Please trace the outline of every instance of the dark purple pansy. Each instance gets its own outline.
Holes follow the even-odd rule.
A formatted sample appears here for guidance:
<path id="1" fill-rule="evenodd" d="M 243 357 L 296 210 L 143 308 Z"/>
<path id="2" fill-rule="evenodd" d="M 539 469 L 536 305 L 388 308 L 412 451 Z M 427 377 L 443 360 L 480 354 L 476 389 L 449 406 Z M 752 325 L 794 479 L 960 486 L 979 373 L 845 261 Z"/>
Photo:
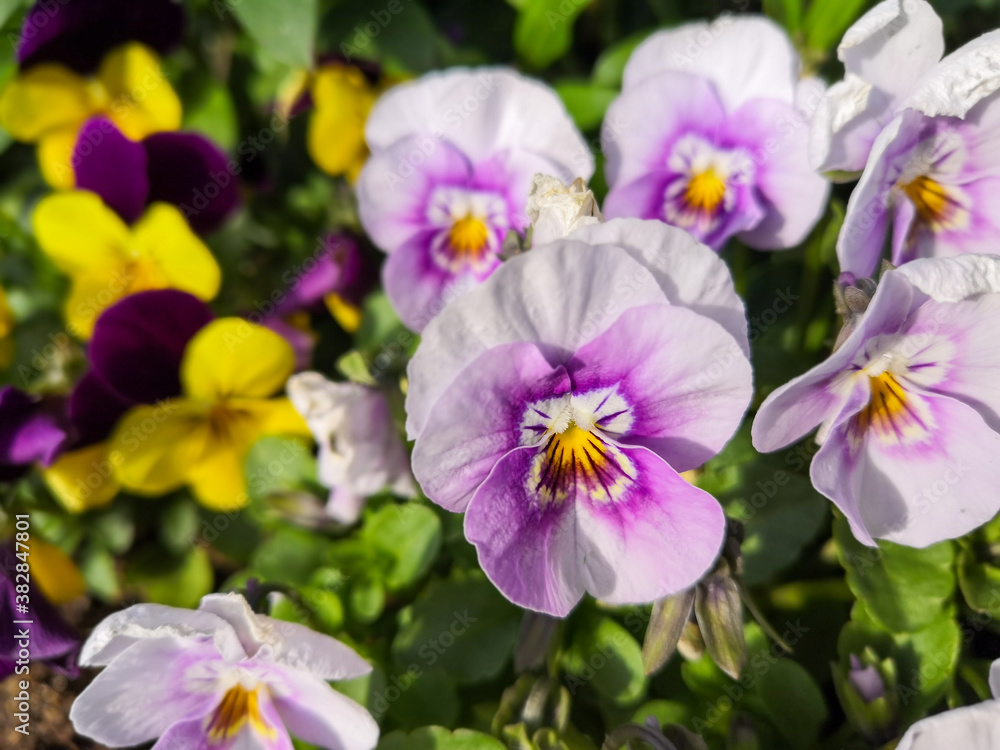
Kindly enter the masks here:
<path id="1" fill-rule="evenodd" d="M 75 448 L 105 439 L 123 413 L 138 403 L 150 404 L 180 395 L 181 389 L 179 370 L 184 351 L 191 338 L 214 317 L 207 305 L 192 295 L 176 290 L 153 290 L 130 295 L 104 311 L 97 320 L 89 346 L 91 369 L 78 383 L 70 399 L 69 414 L 76 431 Z"/>
<path id="2" fill-rule="evenodd" d="M 120 132 L 108 118 L 96 117 L 87 121 L 81 129 L 74 148 L 73 160 L 76 188 L 95 192 L 127 222 L 135 222 L 151 202 L 167 202 L 180 208 L 195 232 L 206 233 L 216 230 L 241 203 L 237 178 L 229 167 L 229 158 L 210 140 L 196 133 L 167 132 L 152 134 L 140 142 L 131 141 Z"/>
<path id="3" fill-rule="evenodd" d="M 28 658 L 33 663 L 44 662 L 59 673 L 71 678 L 78 676 L 77 659 L 80 646 L 80 637 L 34 584 L 29 583 L 28 612 L 20 612 L 15 608 L 18 603 L 15 580 L 17 565 L 21 563 L 10 544 L 2 544 L 0 548 L 0 641 L 0 681 L 14 673 L 18 665 L 28 660 L 22 658 L 18 632 L 28 630 Z M 30 624 L 14 623 L 27 620 Z"/>
<path id="4" fill-rule="evenodd" d="M 38 0 L 25 15 L 17 48 L 17 59 L 22 69 L 43 62 L 61 63 L 80 73 L 89 73 L 96 70 L 105 54 L 112 48 L 129 41 L 142 42 L 162 55 L 174 48 L 181 40 L 184 24 L 184 13 L 180 3 L 168 0 Z"/>
<path id="5" fill-rule="evenodd" d="M 63 399 L 56 397 L 40 397 L 29 394 L 12 386 L 0 387 L 0 481 L 9 481 L 20 477 L 35 461 L 49 466 L 56 458 L 68 439 L 68 427 L 64 416 L 65 404 Z"/>

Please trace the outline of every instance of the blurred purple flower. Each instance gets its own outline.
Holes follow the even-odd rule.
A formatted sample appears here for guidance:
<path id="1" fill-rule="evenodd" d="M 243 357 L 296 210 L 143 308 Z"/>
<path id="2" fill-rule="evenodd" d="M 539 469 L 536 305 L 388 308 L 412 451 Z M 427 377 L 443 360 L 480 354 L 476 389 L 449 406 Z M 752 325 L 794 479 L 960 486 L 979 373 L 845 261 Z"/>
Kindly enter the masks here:
<path id="1" fill-rule="evenodd" d="M 241 202 L 235 168 L 230 169 L 230 159 L 212 141 L 196 133 L 166 132 L 154 133 L 138 143 L 129 139 L 119 131 L 109 118 L 96 117 L 87 121 L 81 129 L 75 145 L 72 160 L 77 188 L 95 192 L 129 224 L 138 219 L 152 202 L 165 202 L 179 207 L 194 230 L 203 234 L 218 229 Z"/>
<path id="2" fill-rule="evenodd" d="M 19 631 L 27 630 L 29 658 L 32 663 L 44 662 L 59 673 L 72 678 L 78 674 L 77 659 L 81 642 L 76 632 L 34 585 L 29 583 L 28 612 L 17 611 L 16 606 L 24 603 L 25 599 L 17 599 L 15 579 L 19 564 L 25 564 L 16 556 L 12 545 L 4 544 L 0 546 L 0 644 L 0 681 L 15 672 L 26 660 L 20 656 L 22 639 L 18 637 Z M 15 620 L 30 621 L 30 624 L 15 624 Z"/>
<path id="3" fill-rule="evenodd" d="M 180 3 L 172 0 L 144 0 L 140 3 L 133 0 L 38 0 L 25 15 L 17 46 L 17 59 L 22 69 L 44 62 L 61 63 L 80 73 L 89 73 L 96 69 L 107 51 L 127 41 L 136 41 L 146 44 L 161 55 L 171 50 L 180 42 L 184 25 L 184 12 Z"/>
<path id="4" fill-rule="evenodd" d="M 19 477 L 36 461 L 48 466 L 55 460 L 68 438 L 68 426 L 64 417 L 65 401 L 58 397 L 42 397 L 31 395 L 12 386 L 0 388 L 0 481 L 10 481 Z"/>

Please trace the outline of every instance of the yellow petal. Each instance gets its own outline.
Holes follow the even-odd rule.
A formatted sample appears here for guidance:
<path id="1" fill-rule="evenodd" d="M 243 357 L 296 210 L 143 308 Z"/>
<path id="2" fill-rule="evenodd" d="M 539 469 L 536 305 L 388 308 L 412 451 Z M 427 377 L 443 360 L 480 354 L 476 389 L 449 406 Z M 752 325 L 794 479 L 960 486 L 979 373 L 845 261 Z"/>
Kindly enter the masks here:
<path id="1" fill-rule="evenodd" d="M 98 78 L 107 90 L 110 101 L 107 106 L 107 112 L 120 130 L 130 139 L 139 140 L 155 132 L 179 129 L 181 122 L 182 110 L 180 101 L 161 69 L 159 58 L 151 49 L 137 42 L 130 42 L 111 51 L 104 58 L 98 72 Z"/>
<path id="2" fill-rule="evenodd" d="M 75 126 L 70 126 L 49 131 L 39 139 L 37 154 L 40 169 L 44 178 L 48 184 L 57 189 L 70 190 L 75 186 L 75 174 L 72 158 L 79 128 Z"/>
<path id="3" fill-rule="evenodd" d="M 350 174 L 356 177 L 367 156 L 367 150 L 364 139 L 364 124 L 375 98 L 373 91 L 361 72 L 354 68 L 339 65 L 325 67 L 316 74 L 312 92 L 316 109 L 309 121 L 307 139 L 308 150 L 315 163 L 324 171 L 332 175 Z"/>
<path id="4" fill-rule="evenodd" d="M 96 320 L 103 311 L 127 294 L 129 283 L 129 278 L 123 269 L 100 269 L 95 271 L 75 276 L 70 291 L 65 302 L 64 311 L 68 331 L 78 339 L 87 340 L 91 337 Z"/>
<path id="5" fill-rule="evenodd" d="M 32 581 L 40 588 L 43 595 L 52 603 L 58 605 L 71 601 L 85 592 L 85 582 L 76 564 L 58 547 L 33 537 L 30 544 L 29 567 Z"/>
<path id="6" fill-rule="evenodd" d="M 254 434 L 249 442 L 248 447 L 265 435 L 312 437 L 312 435 L 304 419 L 286 397 L 279 397 L 268 399 L 232 399 L 226 403 L 233 408 L 253 416 L 254 423 Z"/>
<path id="7" fill-rule="evenodd" d="M 2 287 L 0 287 L 0 338 L 6 337 L 12 332 L 14 324 L 14 319 L 13 314 L 9 306 L 8 299 L 6 293 Z"/>
<path id="8" fill-rule="evenodd" d="M 214 321 L 198 332 L 188 345 L 181 366 L 181 378 L 186 394 L 194 398 L 212 402 L 219 402 L 229 398 L 265 398 L 280 390 L 294 370 L 294 350 L 284 338 L 270 330 L 238 318 L 223 318 Z"/>
<path id="9" fill-rule="evenodd" d="M 43 478 L 52 493 L 61 504 L 72 513 L 80 513 L 108 504 L 117 494 L 121 486 L 114 475 L 114 467 L 111 462 L 107 443 L 99 443 L 62 454 L 55 463 L 42 471 Z"/>
<path id="10" fill-rule="evenodd" d="M 147 280 L 140 284 L 133 284 L 133 291 L 166 286 L 186 291 L 204 300 L 211 300 L 218 292 L 221 281 L 221 270 L 209 249 L 191 229 L 181 212 L 175 206 L 164 203 L 154 203 L 133 227 L 131 249 L 139 259 L 152 261 L 162 276 L 162 280 Z"/>
<path id="11" fill-rule="evenodd" d="M 348 333 L 355 333 L 360 326 L 362 314 L 361 308 L 346 300 L 341 296 L 335 293 L 330 293 L 324 297 L 324 302 L 334 318 L 341 327 Z"/>
<path id="12" fill-rule="evenodd" d="M 129 240 L 129 229 L 120 217 L 95 194 L 87 191 L 71 191 L 48 195 L 38 203 L 33 216 L 34 231 L 41 249 L 65 272 L 72 275 L 104 270 L 109 272 L 123 264 Z"/>
<path id="13" fill-rule="evenodd" d="M 43 64 L 34 67 L 15 78 L 9 83 L 0 98 L 0 123 L 16 140 L 34 142 L 50 130 L 69 128 L 75 131 L 86 118 L 95 112 L 99 104 L 100 92 L 83 77 L 58 64 Z"/>
<path id="14" fill-rule="evenodd" d="M 116 476 L 123 486 L 137 493 L 155 495 L 174 490 L 184 485 L 193 466 L 204 454 L 210 438 L 208 417 L 205 408 L 184 399 L 174 399 L 154 405 L 144 405 L 133 408 L 122 418 L 110 440 L 112 460 Z"/>
<path id="15" fill-rule="evenodd" d="M 217 441 L 210 444 L 199 462 L 193 466 L 189 474 L 189 480 L 192 491 L 198 501 L 210 509 L 221 511 L 233 510 L 245 506 L 248 499 L 244 468 L 246 451 L 230 443 Z"/>

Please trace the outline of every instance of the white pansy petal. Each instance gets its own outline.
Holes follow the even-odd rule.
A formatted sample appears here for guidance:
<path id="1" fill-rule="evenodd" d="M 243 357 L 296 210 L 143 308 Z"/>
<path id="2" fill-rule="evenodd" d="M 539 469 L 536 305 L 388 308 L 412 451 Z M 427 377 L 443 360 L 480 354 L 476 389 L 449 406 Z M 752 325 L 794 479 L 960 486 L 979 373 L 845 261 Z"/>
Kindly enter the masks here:
<path id="1" fill-rule="evenodd" d="M 623 248 L 630 256 L 650 269 L 667 298 L 672 304 L 684 306 L 719 323 L 739 344 L 744 353 L 749 354 L 746 314 L 744 304 L 735 290 L 731 274 L 725 262 L 711 249 L 700 243 L 685 231 L 658 221 L 623 218 L 579 229 L 569 238 L 592 244 L 613 245 Z"/>
<path id="2" fill-rule="evenodd" d="M 991 665 L 989 676 L 989 682 L 994 698 L 1000 698 L 1000 659 L 996 659 Z"/>
<path id="3" fill-rule="evenodd" d="M 903 101 L 902 106 L 916 109 L 930 116 L 949 116 L 964 117 L 972 107 L 1000 88 L 1000 29 L 985 34 L 948 55 L 922 77 L 910 95 Z"/>
<path id="4" fill-rule="evenodd" d="M 913 285 L 939 302 L 956 302 L 976 295 L 1000 292 L 1000 257 L 993 255 L 979 255 L 970 254 L 944 258 L 929 258 L 917 259 L 900 266 L 895 272 L 906 277 Z"/>
<path id="5" fill-rule="evenodd" d="M 182 638 L 166 637 L 140 641 L 117 657 L 77 698 L 71 708 L 69 717 L 77 732 L 111 747 L 128 747 L 160 737 L 174 724 L 205 716 L 217 705 L 222 695 L 211 679 L 190 681 L 187 676 L 222 658 L 209 640 L 197 641 Z"/>
<path id="6" fill-rule="evenodd" d="M 97 625 L 84 645 L 80 657 L 80 665 L 95 667 L 108 665 L 128 648 L 138 641 L 153 638 L 211 638 L 222 655 L 229 659 L 241 659 L 245 653 L 235 631 L 225 620 L 211 613 L 156 604 L 138 604 L 113 614 Z"/>
<path id="7" fill-rule="evenodd" d="M 987 701 L 982 703 L 952 710 L 926 718 L 911 726 L 897 746 L 896 750 L 942 750 L 946 748 L 961 748 L 961 750 L 993 750 L 1000 746 L 1000 701 Z"/>
<path id="8" fill-rule="evenodd" d="M 329 750 L 372 750 L 378 742 L 379 728 L 369 712 L 350 698 L 336 691 L 316 676 L 288 669 L 281 669 L 278 673 L 278 682 L 276 688 L 272 688 L 272 699 L 279 715 L 290 733 L 297 738 Z"/>
<path id="9" fill-rule="evenodd" d="M 731 111 L 753 98 L 772 98 L 793 104 L 801 62 L 786 33 L 774 22 L 761 16 L 741 17 L 724 15 L 710 23 L 693 23 L 674 29 L 655 33 L 636 48 L 624 70 L 623 90 L 627 91 L 641 82 L 666 71 L 687 72 L 706 77 L 713 82 L 727 108 Z"/>
<path id="10" fill-rule="evenodd" d="M 588 180 L 594 169 L 592 154 L 554 91 L 543 83 L 521 75 L 509 68 L 485 67 L 476 69 L 456 68 L 430 74 L 392 88 L 379 99 L 367 120 L 366 141 L 373 152 L 378 153 L 406 136 L 423 135 L 433 140 L 449 142 L 477 162 L 505 150 L 531 151 L 549 158 L 565 170 L 570 180 L 578 176 Z"/>
<path id="11" fill-rule="evenodd" d="M 420 347 L 408 365 L 407 432 L 412 439 L 421 433 L 435 401 L 448 390 L 458 373 L 485 351 L 502 344 L 517 341 L 535 341 L 553 364 L 566 360 L 573 351 L 608 328 L 624 310 L 641 305 L 667 302 L 667 296 L 653 272 L 631 259 L 625 250 L 611 246 L 592 246 L 568 238 L 545 245 L 502 264 L 485 283 L 449 304 L 424 330 Z"/>

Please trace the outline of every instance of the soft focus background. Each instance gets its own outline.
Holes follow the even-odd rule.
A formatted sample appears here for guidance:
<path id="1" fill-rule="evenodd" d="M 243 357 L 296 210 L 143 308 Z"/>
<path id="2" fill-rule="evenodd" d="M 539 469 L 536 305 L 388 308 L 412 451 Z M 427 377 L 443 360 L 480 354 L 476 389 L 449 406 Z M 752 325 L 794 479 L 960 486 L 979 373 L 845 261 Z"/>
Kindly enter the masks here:
<path id="1" fill-rule="evenodd" d="M 253 604 L 271 600 L 271 613 L 340 637 L 377 665 L 373 676 L 340 687 L 368 706 L 387 734 L 433 726 L 472 728 L 518 748 L 597 748 L 607 731 L 649 715 L 701 732 L 712 749 L 869 748 L 858 713 L 846 716 L 843 695 L 850 655 L 868 649 L 903 688 L 888 708 L 905 725 L 935 708 L 986 698 L 986 665 L 1000 654 L 1000 603 L 989 595 L 1000 585 L 1000 525 L 996 521 L 963 540 L 922 550 L 888 547 L 878 554 L 860 546 L 808 482 L 809 442 L 766 457 L 753 451 L 746 428 L 695 479 L 745 526 L 742 579 L 761 619 L 793 648 L 787 656 L 753 623 L 746 627 L 751 656 L 744 683 L 733 682 L 706 656 L 689 649 L 652 677 L 645 676 L 640 652 L 650 608 L 607 609 L 588 599 L 563 623 L 527 619 L 485 580 L 461 531 L 461 519 L 420 499 L 403 504 L 389 495 L 369 501 L 361 524 L 344 529 L 325 519 L 311 444 L 266 437 L 252 448 L 246 467 L 251 503 L 242 510 L 218 514 L 197 504 L 186 490 L 150 500 L 120 493 L 109 506 L 74 514 L 58 502 L 37 474 L 0 486 L 0 540 L 13 535 L 13 514 L 30 512 L 32 540 L 57 548 L 56 591 L 66 617 L 84 632 L 108 613 L 139 600 L 193 608 L 205 593 L 244 586 Z M 268 314 L 273 293 L 286 292 L 331 233 L 354 237 L 366 265 L 382 258 L 361 235 L 348 170 L 320 169 L 306 138 L 315 103 L 308 95 L 308 70 L 335 59 L 358 66 L 370 97 L 397 81 L 453 65 L 509 64 L 553 84 L 599 159 L 593 189 L 602 200 L 600 124 L 632 49 L 654 29 L 728 13 L 765 12 L 787 28 L 810 69 L 833 81 L 843 74 L 833 52 L 843 32 L 870 4 L 862 0 L 772 0 L 762 3 L 651 0 L 186 0 L 183 43 L 162 58 L 163 69 L 184 104 L 182 129 L 205 134 L 238 162 L 242 207 L 205 239 L 222 268 L 222 289 L 211 305 L 220 315 Z M 37 394 L 66 394 L 86 367 L 82 344 L 69 335 L 61 311 L 69 282 L 36 246 L 30 219 L 35 203 L 51 190 L 38 171 L 34 145 L 16 143 L 0 129 L 0 372 L 0 381 Z M 802 246 L 786 252 L 760 253 L 731 242 L 723 254 L 747 303 L 758 400 L 826 355 L 838 325 L 830 292 L 835 272 L 834 246 L 850 185 L 836 187 L 827 214 Z M 287 323 L 314 336 L 313 368 L 335 379 L 377 380 L 395 393 L 417 339 L 399 323 L 383 293 L 360 278 L 343 298 L 296 312 Z M 39 666 L 33 672 L 35 704 L 31 738 L 14 733 L 9 709 L 14 680 L 0 684 L 0 747 L 94 748 L 73 734 L 65 713 L 89 675 L 70 681 Z M 944 18 L 948 50 L 1000 24 L 998 0 L 943 0 L 933 5 Z M 0 88 L 16 74 L 15 46 L 27 3 L 1 0 Z M 458 740 L 442 730 L 384 740 L 384 747 L 452 750 L 494 747 L 483 738 Z M 867 603 L 872 619 L 847 623 L 857 596 Z M 347 117 L 340 136 L 335 116 L 330 137 L 357 138 Z"/>

